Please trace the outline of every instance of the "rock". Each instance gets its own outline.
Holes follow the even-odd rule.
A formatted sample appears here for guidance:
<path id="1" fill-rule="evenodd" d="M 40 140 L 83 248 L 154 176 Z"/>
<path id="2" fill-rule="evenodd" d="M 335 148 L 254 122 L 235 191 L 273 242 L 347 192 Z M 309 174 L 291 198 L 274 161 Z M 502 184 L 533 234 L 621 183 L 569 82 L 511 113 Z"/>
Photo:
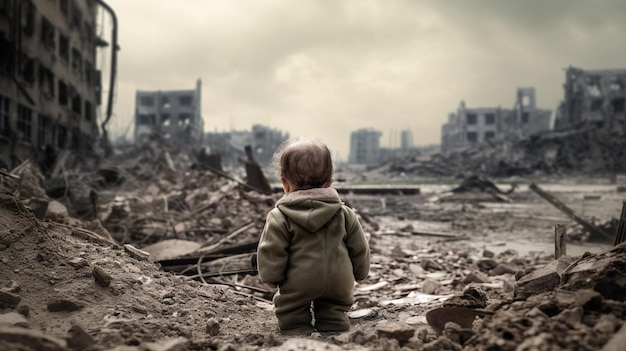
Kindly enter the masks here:
<path id="1" fill-rule="evenodd" d="M 28 320 L 22 315 L 18 313 L 14 312 L 8 312 L 10 313 L 0 314 L 0 325 L 28 327 Z"/>
<path id="2" fill-rule="evenodd" d="M 95 344 L 93 337 L 83 330 L 83 328 L 78 325 L 73 325 L 69 331 L 69 336 L 67 339 L 67 343 L 68 347 L 74 350 L 83 350 Z"/>
<path id="3" fill-rule="evenodd" d="M 150 255 L 149 253 L 139 249 L 135 248 L 132 244 L 126 244 L 123 246 L 125 251 L 126 252 L 132 257 L 138 260 L 143 261 L 148 260 Z"/>
<path id="4" fill-rule="evenodd" d="M 83 308 L 85 306 L 82 304 L 77 302 L 64 299 L 58 299 L 53 301 L 52 301 L 47 304 L 47 308 L 49 312 L 75 311 Z"/>
<path id="5" fill-rule="evenodd" d="M 293 338 L 286 341 L 280 346 L 272 347 L 266 350 L 281 351 L 291 351 L 295 350 L 302 351 L 315 351 L 319 350 L 332 351 L 341 351 L 342 347 L 321 341 L 311 339 L 299 338 Z M 360 349 L 354 349 L 358 351 Z"/>
<path id="6" fill-rule="evenodd" d="M 171 339 L 164 340 L 157 342 L 153 342 L 145 343 L 145 349 L 148 351 L 184 351 L 188 350 L 187 345 L 189 339 L 182 337 L 179 337 Z"/>
<path id="7" fill-rule="evenodd" d="M 515 298 L 525 298 L 531 295 L 543 292 L 554 290 L 559 284 L 561 279 L 561 274 L 574 260 L 574 258 L 564 256 L 551 262 L 545 266 L 534 271 L 520 278 L 517 282 L 514 294 Z"/>
<path id="8" fill-rule="evenodd" d="M 622 326 L 617 333 L 613 335 L 609 341 L 605 344 L 601 351 L 620 351 L 624 350 L 624 345 L 626 345 L 626 323 L 623 323 Z"/>
<path id="9" fill-rule="evenodd" d="M 94 276 L 96 283 L 102 287 L 108 287 L 112 281 L 112 277 L 102 268 L 98 266 L 95 266 L 92 271 L 92 275 Z"/>
<path id="10" fill-rule="evenodd" d="M 490 271 L 489 272 L 490 275 L 494 276 L 506 274 L 515 274 L 518 270 L 517 268 L 508 264 L 503 263 L 499 263 L 495 268 Z"/>
<path id="11" fill-rule="evenodd" d="M 21 297 L 19 295 L 11 293 L 12 292 L 1 291 L 0 289 L 0 309 L 6 308 L 11 309 L 15 308 L 19 303 L 21 301 Z"/>
<path id="12" fill-rule="evenodd" d="M 220 330 L 220 324 L 218 320 L 214 318 L 210 318 L 207 322 L 206 329 L 206 333 L 211 336 L 215 336 L 219 334 Z"/>
<path id="13" fill-rule="evenodd" d="M 463 280 L 462 282 L 465 284 L 474 283 L 485 283 L 489 282 L 489 277 L 485 274 L 479 271 L 473 271 L 467 275 Z"/>
<path id="14" fill-rule="evenodd" d="M 403 323 L 387 322 L 376 325 L 376 332 L 379 338 L 383 338 L 394 339 L 398 341 L 401 345 L 407 342 L 414 335 L 415 331 L 414 327 Z"/>

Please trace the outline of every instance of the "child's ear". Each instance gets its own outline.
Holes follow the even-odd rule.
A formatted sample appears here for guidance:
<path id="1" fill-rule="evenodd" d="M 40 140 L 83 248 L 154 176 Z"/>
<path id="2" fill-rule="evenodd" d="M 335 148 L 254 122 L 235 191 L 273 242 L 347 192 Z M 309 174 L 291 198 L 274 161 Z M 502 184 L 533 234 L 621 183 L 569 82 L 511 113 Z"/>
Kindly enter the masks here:
<path id="1" fill-rule="evenodd" d="M 326 188 L 330 187 L 332 183 L 333 179 L 331 178 L 325 183 L 324 183 L 323 187 Z"/>
<path id="2" fill-rule="evenodd" d="M 283 187 L 283 189 L 285 193 L 289 193 L 291 190 L 290 184 L 289 183 L 285 178 L 281 177 L 280 180 L 281 183 Z"/>

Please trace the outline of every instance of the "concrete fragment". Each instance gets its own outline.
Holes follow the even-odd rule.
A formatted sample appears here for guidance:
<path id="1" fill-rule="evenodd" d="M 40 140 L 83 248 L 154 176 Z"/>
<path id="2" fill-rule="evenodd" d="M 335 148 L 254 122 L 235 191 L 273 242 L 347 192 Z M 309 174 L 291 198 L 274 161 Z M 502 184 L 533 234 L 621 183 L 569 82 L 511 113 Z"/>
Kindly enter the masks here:
<path id="1" fill-rule="evenodd" d="M 91 346 L 95 344 L 94 338 L 86 332 L 85 332 L 83 328 L 78 325 L 73 325 L 69 331 L 69 336 L 67 339 L 67 343 L 68 347 L 74 350 L 84 350 Z"/>
<path id="2" fill-rule="evenodd" d="M 16 307 L 19 303 L 21 301 L 21 297 L 19 295 L 9 292 L 0 290 L 0 309 L 7 308 L 12 309 Z"/>
<path id="3" fill-rule="evenodd" d="M 219 334 L 220 330 L 220 324 L 218 320 L 214 318 L 210 318 L 207 322 L 206 327 L 206 333 L 211 336 L 215 336 Z"/>
<path id="4" fill-rule="evenodd" d="M 389 322 L 384 322 L 376 326 L 376 334 L 381 338 L 396 339 L 401 345 L 407 342 L 414 335 L 415 331 L 414 327 L 403 323 Z"/>
<path id="5" fill-rule="evenodd" d="M 51 312 L 74 311 L 81 309 L 85 306 L 78 302 L 65 299 L 57 299 L 52 301 L 48 302 L 47 307 L 48 311 Z"/>
<path id="6" fill-rule="evenodd" d="M 514 294 L 515 297 L 524 298 L 534 294 L 553 290 L 560 284 L 560 275 L 575 259 L 571 257 L 564 256 L 551 262 L 545 266 L 534 271 L 520 278 L 517 283 Z"/>
<path id="7" fill-rule="evenodd" d="M 295 350 L 302 351 L 315 351 L 319 350 L 332 351 L 340 351 L 343 349 L 339 346 L 335 345 L 325 342 L 317 340 L 301 338 L 293 338 L 284 342 L 282 345 L 274 347 L 269 348 L 266 350 L 281 351 L 291 351 Z M 362 351 L 367 349 L 361 348 Z M 359 350 L 359 348 L 354 350 Z"/>
<path id="8" fill-rule="evenodd" d="M 623 351 L 626 344 L 626 323 L 623 323 L 622 326 L 617 333 L 614 334 L 611 338 L 604 346 L 600 351 Z"/>
<path id="9" fill-rule="evenodd" d="M 97 284 L 101 286 L 102 287 L 108 287 L 112 281 L 112 277 L 102 268 L 98 266 L 97 266 L 93 268 L 92 273 Z"/>
<path id="10" fill-rule="evenodd" d="M 14 312 L 8 312 L 10 313 L 0 314 L 0 325 L 13 326 L 28 327 L 28 320 L 22 315 L 18 313 Z"/>

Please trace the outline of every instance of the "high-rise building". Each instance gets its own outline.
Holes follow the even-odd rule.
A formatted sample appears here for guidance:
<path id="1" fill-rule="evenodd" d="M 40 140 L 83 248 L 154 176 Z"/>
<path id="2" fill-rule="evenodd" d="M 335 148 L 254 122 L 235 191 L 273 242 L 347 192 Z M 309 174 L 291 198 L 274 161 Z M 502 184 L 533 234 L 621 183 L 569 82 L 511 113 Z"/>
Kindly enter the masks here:
<path id="1" fill-rule="evenodd" d="M 380 152 L 380 138 L 382 134 L 379 130 L 369 129 L 360 129 L 352 132 L 350 139 L 350 146 L 349 163 L 353 164 L 372 165 L 378 163 L 380 160 L 379 156 Z"/>

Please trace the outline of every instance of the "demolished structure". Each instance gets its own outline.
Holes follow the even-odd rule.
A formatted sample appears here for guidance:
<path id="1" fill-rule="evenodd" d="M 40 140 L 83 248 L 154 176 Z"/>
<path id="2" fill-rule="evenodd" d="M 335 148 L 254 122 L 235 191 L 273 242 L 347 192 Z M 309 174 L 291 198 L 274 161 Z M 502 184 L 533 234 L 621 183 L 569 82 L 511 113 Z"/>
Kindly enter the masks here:
<path id="1" fill-rule="evenodd" d="M 0 1 L 0 92 L 0 160 L 14 166 L 21 160 L 29 158 L 36 159 L 45 148 L 49 154 L 62 149 L 87 150 L 92 149 L 99 135 L 97 110 L 101 103 L 102 84 L 101 71 L 96 67 L 97 48 L 108 45 L 96 35 L 98 5 L 102 5 L 102 1 L 53 1 L 38 0 L 34 1 Z"/>
<path id="2" fill-rule="evenodd" d="M 142 91 L 136 91 L 135 114 L 135 142 L 145 142 L 154 134 L 158 134 L 165 138 L 184 144 L 200 146 L 203 135 L 204 121 L 201 114 L 201 80 L 198 79 L 194 90 Z"/>
<path id="3" fill-rule="evenodd" d="M 542 131 L 547 131 L 550 127 L 551 110 L 541 109 L 536 106 L 536 96 L 535 89 L 531 87 L 518 88 L 515 101 L 514 109 L 507 109 L 499 107 L 468 108 L 463 100 L 456 112 L 449 114 L 447 123 L 442 126 L 441 141 L 441 150 L 444 152 L 485 142 L 503 135 L 510 135 L 525 136 Z"/>

